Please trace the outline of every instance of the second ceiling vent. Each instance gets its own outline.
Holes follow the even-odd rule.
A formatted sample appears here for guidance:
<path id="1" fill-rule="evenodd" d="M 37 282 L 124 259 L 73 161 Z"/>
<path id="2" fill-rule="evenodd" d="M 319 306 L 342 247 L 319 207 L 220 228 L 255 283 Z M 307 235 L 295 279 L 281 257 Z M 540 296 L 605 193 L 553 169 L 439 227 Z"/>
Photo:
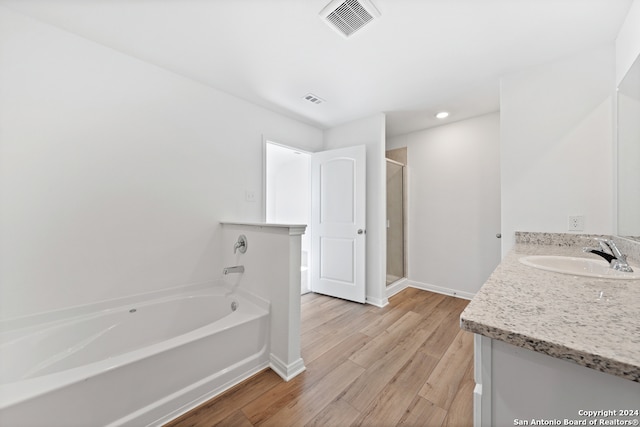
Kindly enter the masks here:
<path id="1" fill-rule="evenodd" d="M 320 12 L 320 16 L 333 28 L 345 37 L 348 37 L 372 21 L 376 18 L 380 17 L 380 13 L 369 0 L 334 0 L 329 4 Z"/>

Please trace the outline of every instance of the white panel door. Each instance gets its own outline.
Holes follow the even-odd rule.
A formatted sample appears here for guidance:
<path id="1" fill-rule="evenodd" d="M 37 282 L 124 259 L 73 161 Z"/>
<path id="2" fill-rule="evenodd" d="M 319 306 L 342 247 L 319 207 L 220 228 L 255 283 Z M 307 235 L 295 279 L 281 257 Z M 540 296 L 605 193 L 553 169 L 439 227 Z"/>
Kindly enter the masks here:
<path id="1" fill-rule="evenodd" d="M 366 146 L 359 146 L 321 152 L 313 154 L 311 163 L 312 199 L 312 252 L 313 256 L 312 291 L 362 303 L 365 301 L 366 201 Z"/>

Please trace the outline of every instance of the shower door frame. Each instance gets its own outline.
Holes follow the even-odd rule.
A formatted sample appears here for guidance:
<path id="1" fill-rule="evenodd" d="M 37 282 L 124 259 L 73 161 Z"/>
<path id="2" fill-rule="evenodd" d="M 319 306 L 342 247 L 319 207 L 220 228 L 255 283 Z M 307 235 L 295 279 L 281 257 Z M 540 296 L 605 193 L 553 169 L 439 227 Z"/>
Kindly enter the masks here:
<path id="1" fill-rule="evenodd" d="M 407 164 L 385 157 L 385 169 L 387 163 L 391 163 L 400 166 L 402 170 L 402 249 L 403 256 L 402 263 L 403 275 L 393 282 L 385 283 L 387 287 L 391 286 L 408 277 L 408 225 L 407 221 L 408 217 L 408 203 L 407 199 L 408 193 L 408 184 L 407 180 L 408 176 L 407 171 Z M 385 270 L 388 274 L 388 260 L 386 260 L 385 266 Z M 385 211 L 385 215 L 388 221 L 387 211 Z M 384 277 L 388 277 L 386 273 Z"/>

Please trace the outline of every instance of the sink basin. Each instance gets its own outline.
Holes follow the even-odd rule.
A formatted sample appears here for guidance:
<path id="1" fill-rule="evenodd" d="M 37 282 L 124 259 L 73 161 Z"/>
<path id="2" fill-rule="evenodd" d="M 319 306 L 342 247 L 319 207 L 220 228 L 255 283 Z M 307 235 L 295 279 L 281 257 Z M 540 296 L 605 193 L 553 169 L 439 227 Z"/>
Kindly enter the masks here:
<path id="1" fill-rule="evenodd" d="M 622 272 L 610 268 L 609 263 L 604 260 L 574 257 L 542 255 L 544 256 L 527 256 L 519 258 L 520 263 L 539 269 L 555 272 L 572 275 L 611 279 L 634 280 L 640 279 L 640 268 L 634 267 L 634 272 Z"/>

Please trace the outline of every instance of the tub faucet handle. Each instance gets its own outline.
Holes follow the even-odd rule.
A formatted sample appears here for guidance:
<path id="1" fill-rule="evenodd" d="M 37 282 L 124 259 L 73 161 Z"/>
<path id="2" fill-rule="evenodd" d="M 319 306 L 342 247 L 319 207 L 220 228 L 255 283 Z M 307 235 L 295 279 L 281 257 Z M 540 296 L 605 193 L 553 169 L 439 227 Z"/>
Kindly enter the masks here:
<path id="1" fill-rule="evenodd" d="M 248 243 L 247 240 L 246 236 L 242 234 L 242 235 L 239 236 L 237 241 L 234 245 L 234 255 L 239 250 L 242 254 L 246 253 Z"/>

